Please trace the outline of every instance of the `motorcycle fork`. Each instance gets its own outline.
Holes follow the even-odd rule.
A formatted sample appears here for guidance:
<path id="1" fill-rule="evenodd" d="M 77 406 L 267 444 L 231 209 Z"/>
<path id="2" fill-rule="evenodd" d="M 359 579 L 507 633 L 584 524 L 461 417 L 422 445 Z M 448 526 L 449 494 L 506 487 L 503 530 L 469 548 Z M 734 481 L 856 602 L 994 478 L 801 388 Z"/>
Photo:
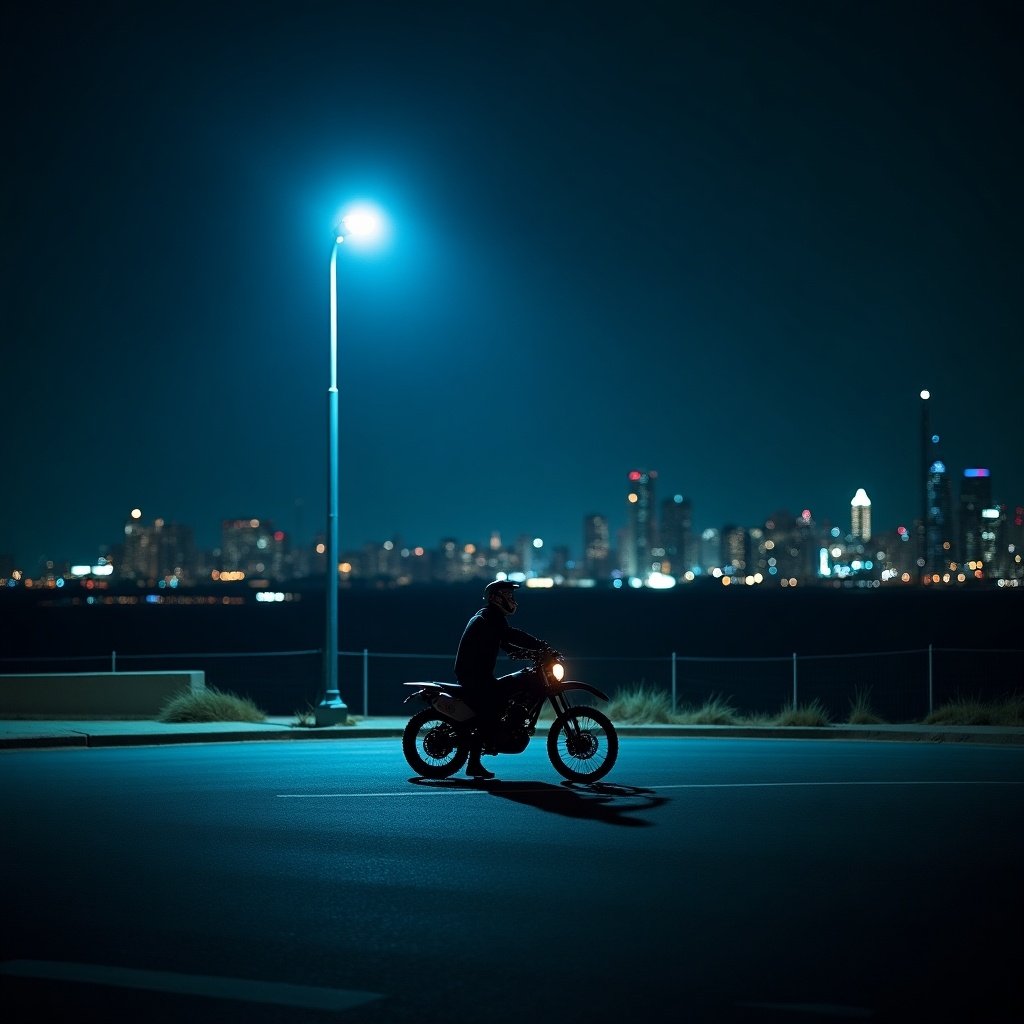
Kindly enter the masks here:
<path id="1" fill-rule="evenodd" d="M 569 710 L 570 705 L 564 694 L 549 694 L 548 698 L 556 714 L 556 720 L 561 717 Z M 570 719 L 565 722 L 567 727 L 574 734 L 578 733 L 578 724 L 575 719 Z"/>

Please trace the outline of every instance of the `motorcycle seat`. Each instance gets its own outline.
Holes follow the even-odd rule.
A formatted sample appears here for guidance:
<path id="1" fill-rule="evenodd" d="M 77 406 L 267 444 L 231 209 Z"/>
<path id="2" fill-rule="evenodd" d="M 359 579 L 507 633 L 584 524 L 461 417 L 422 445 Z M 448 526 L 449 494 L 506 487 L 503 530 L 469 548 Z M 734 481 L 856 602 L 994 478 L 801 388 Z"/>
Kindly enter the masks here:
<path id="1" fill-rule="evenodd" d="M 411 687 L 417 687 L 423 689 L 435 689 L 455 693 L 464 689 L 460 684 L 454 682 L 450 683 L 446 683 L 434 681 L 424 681 L 422 682 L 406 682 L 402 684 Z"/>

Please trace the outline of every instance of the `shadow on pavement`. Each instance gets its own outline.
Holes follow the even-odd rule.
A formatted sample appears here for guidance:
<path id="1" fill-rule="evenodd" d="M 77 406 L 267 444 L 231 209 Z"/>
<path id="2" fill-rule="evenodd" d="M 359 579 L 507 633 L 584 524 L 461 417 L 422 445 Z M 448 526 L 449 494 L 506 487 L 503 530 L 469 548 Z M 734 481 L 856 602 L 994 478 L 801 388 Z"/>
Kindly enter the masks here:
<path id="1" fill-rule="evenodd" d="M 430 788 L 483 790 L 491 795 L 534 807 L 547 812 L 609 824 L 636 827 L 650 827 L 654 822 L 632 816 L 655 809 L 668 802 L 668 798 L 654 795 L 654 791 L 638 787 L 601 783 L 588 784 L 565 782 L 558 786 L 541 782 L 505 782 L 499 779 L 487 780 L 460 779 L 434 780 L 414 777 L 409 780 L 412 784 Z"/>

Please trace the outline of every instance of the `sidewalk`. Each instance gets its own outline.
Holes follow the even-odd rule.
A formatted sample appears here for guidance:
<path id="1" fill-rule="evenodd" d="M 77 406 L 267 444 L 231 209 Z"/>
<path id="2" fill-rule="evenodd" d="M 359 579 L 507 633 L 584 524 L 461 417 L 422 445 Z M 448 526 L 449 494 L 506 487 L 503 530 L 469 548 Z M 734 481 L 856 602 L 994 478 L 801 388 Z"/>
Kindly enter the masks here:
<path id="1" fill-rule="evenodd" d="M 381 717 L 355 718 L 355 724 L 347 726 L 309 727 L 297 725 L 294 718 L 272 717 L 259 724 L 232 722 L 202 723 L 164 723 L 147 720 L 62 720 L 16 719 L 0 720 L 0 749 L 133 746 L 158 744 L 274 740 L 400 738 L 408 719 L 403 717 Z M 838 725 L 821 727 L 637 725 L 621 724 L 616 726 L 620 737 L 840 739 L 848 740 L 998 744 L 1024 744 L 1024 727 L 895 725 Z M 547 725 L 542 719 L 537 731 L 538 738 L 545 734 Z"/>

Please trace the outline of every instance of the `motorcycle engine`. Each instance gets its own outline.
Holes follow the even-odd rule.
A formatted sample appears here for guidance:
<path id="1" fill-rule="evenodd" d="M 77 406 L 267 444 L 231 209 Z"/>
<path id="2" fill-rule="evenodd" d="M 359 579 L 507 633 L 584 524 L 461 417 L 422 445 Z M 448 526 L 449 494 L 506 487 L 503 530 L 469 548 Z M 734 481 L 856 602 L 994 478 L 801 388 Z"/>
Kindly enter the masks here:
<path id="1" fill-rule="evenodd" d="M 527 698 L 513 698 L 506 707 L 494 735 L 491 739 L 491 745 L 496 753 L 519 753 L 526 749 L 530 738 L 529 726 L 532 718 L 532 709 Z"/>
<path id="2" fill-rule="evenodd" d="M 529 743 L 529 733 L 524 727 L 510 727 L 504 723 L 502 723 L 491 740 L 491 744 L 497 753 L 514 754 L 524 751 Z"/>

